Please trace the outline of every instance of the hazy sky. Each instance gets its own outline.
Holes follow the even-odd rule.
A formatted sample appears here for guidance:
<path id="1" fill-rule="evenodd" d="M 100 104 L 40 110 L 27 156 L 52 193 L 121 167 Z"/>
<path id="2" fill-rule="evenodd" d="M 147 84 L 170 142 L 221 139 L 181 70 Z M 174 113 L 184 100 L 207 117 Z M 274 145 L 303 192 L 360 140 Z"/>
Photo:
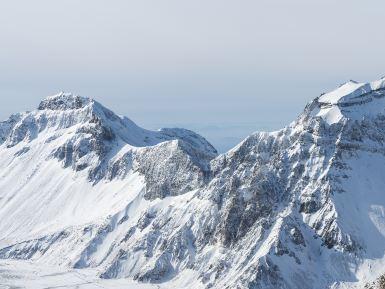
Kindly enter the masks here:
<path id="1" fill-rule="evenodd" d="M 106 106 L 148 128 L 156 128 L 166 125 L 193 128 L 204 135 L 222 150 L 231 146 L 254 130 L 268 130 L 277 129 L 293 120 L 311 99 L 347 80 L 370 81 L 385 75 L 385 1 L 339 0 L 282 0 L 278 1 L 218 0 L 164 0 L 119 0 L 107 1 L 90 0 L 0 1 L 0 118 L 4 119 L 11 113 L 35 108 L 43 97 L 63 90 L 95 98 Z"/>

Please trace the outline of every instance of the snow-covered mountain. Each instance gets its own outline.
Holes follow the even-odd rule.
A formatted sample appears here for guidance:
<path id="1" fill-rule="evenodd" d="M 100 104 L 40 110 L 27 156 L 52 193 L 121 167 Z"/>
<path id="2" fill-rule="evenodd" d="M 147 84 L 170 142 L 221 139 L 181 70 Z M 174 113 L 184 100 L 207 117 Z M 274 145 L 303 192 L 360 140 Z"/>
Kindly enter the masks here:
<path id="1" fill-rule="evenodd" d="M 62 93 L 43 100 L 36 111 L 16 114 L 0 125 L 0 258 L 26 260 L 35 264 L 91 270 L 104 279 L 128 278 L 143 282 L 162 283 L 163 288 L 320 288 L 360 288 L 380 277 L 385 271 L 385 78 L 371 83 L 348 82 L 337 89 L 314 99 L 294 122 L 280 131 L 255 133 L 227 153 L 218 156 L 214 148 L 202 137 L 188 130 L 178 129 L 144 130 L 126 118 L 118 116 L 92 99 Z"/>

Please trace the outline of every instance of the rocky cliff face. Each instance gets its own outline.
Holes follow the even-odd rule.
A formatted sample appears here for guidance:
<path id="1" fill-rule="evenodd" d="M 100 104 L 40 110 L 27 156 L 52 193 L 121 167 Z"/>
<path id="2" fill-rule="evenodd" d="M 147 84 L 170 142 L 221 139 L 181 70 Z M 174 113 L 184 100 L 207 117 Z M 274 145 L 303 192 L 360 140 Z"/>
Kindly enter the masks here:
<path id="1" fill-rule="evenodd" d="M 332 92 L 322 95 L 307 105 L 303 113 L 289 126 L 277 132 L 252 134 L 236 147 L 225 154 L 217 156 L 214 148 L 199 135 L 183 129 L 165 129 L 155 132 L 141 129 L 128 119 L 119 117 L 93 100 L 62 93 L 44 100 L 37 111 L 15 115 L 0 124 L 0 189 L 0 218 L 0 257 L 30 260 L 78 268 L 97 267 L 102 278 L 130 277 L 140 281 L 163 282 L 171 279 L 186 278 L 191 288 L 350 288 L 362 286 L 383 273 L 385 246 L 385 143 L 385 79 L 366 84 L 349 82 Z"/>

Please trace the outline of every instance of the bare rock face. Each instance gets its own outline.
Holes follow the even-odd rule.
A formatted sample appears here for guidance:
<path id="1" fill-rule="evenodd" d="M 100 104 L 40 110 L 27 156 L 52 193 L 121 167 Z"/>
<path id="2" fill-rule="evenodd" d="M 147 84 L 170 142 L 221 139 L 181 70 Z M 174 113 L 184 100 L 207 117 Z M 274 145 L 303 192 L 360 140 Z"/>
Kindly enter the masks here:
<path id="1" fill-rule="evenodd" d="M 42 101 L 38 107 L 39 110 L 57 110 L 61 111 L 66 110 L 80 109 L 84 107 L 89 104 L 90 104 L 91 100 L 90 99 L 79 96 L 74 96 L 70 94 L 62 93 L 59 94 L 52 97 L 48 97 L 48 98 Z"/>
<path id="2" fill-rule="evenodd" d="M 49 98 L 34 112 L 17 115 L 0 124 L 1 146 L 4 161 L 0 169 L 0 184 L 7 194 L 0 195 L 0 216 L 4 221 L 0 225 L 0 257 L 26 259 L 80 268 L 97 267 L 102 278 L 133 278 L 139 281 L 156 283 L 169 281 L 194 271 L 190 288 L 269 288 L 302 289 L 346 288 L 354 283 L 364 286 L 363 272 L 372 272 L 374 281 L 381 273 L 366 268 L 379 268 L 384 261 L 385 243 L 385 205 L 383 173 L 385 169 L 385 79 L 367 84 L 348 82 L 336 90 L 314 99 L 294 122 L 282 130 L 270 133 L 255 133 L 227 153 L 218 156 L 214 148 L 202 137 L 190 131 L 181 129 L 163 129 L 155 132 L 142 129 L 126 118 L 117 116 L 93 100 L 64 94 Z M 16 187 L 9 179 L 17 174 L 22 175 Z M 56 172 L 44 178 L 52 168 Z M 29 168 L 24 162 L 36 164 Z"/>
<path id="3" fill-rule="evenodd" d="M 190 155 L 189 150 L 185 148 L 190 145 L 182 140 L 174 140 L 176 141 L 166 142 L 153 147 L 146 148 L 142 152 L 135 155 L 135 166 L 140 174 L 145 175 L 146 183 L 146 192 L 144 196 L 147 199 L 163 198 L 167 196 L 173 196 L 190 191 L 203 185 L 208 180 L 209 170 L 209 165 L 207 161 L 196 159 L 195 155 Z"/>
<path id="4" fill-rule="evenodd" d="M 385 289 L 385 276 L 383 275 L 379 278 L 378 283 L 378 285 L 379 289 Z"/>
<path id="5" fill-rule="evenodd" d="M 385 287 L 385 275 L 381 275 L 376 281 L 368 283 L 365 285 L 364 289 L 384 289 Z"/>

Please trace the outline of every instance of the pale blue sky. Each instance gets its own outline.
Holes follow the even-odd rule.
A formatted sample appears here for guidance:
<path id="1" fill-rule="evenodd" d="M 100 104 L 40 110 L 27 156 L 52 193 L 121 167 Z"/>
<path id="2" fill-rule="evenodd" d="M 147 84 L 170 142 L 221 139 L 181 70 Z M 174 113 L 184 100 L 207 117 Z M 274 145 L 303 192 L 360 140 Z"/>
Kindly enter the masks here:
<path id="1" fill-rule="evenodd" d="M 270 0 L 263 1 L 253 0 L 196 0 L 192 1 L 172 0 L 127 0 L 101 1 L 97 0 L 65 1 L 42 0 L 24 1 L 0 1 L 0 118 L 4 119 L 11 113 L 35 108 L 43 97 L 62 90 L 93 97 L 116 112 L 127 116 L 144 127 L 179 126 L 195 129 L 209 139 L 222 151 L 230 147 L 255 130 L 270 130 L 277 129 L 293 120 L 311 99 L 347 80 L 369 81 L 385 75 L 384 1 L 326 0 Z"/>

